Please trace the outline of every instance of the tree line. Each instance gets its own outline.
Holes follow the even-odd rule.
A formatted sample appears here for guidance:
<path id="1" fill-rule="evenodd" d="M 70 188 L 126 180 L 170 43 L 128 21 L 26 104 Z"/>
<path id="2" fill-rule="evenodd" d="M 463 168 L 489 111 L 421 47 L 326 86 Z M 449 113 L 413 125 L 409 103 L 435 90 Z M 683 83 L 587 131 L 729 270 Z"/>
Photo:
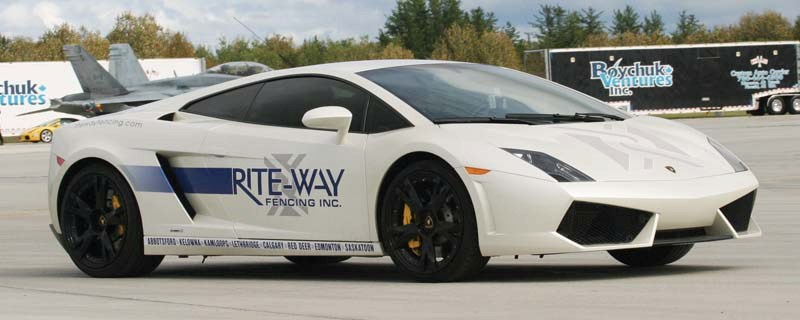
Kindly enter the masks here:
<path id="1" fill-rule="evenodd" d="M 104 35 L 98 31 L 66 23 L 49 29 L 37 38 L 0 36 L 0 62 L 63 60 L 62 45 L 79 44 L 98 59 L 107 59 L 109 43 L 128 42 L 140 58 L 168 58 L 191 57 L 205 58 L 208 66 L 231 61 L 256 61 L 277 69 L 330 62 L 372 59 L 434 59 L 476 62 L 521 69 L 524 50 L 561 48 L 752 41 L 800 40 L 800 16 L 793 23 L 778 12 L 745 13 L 736 23 L 728 25 L 706 26 L 693 14 L 687 11 L 680 12 L 674 27 L 666 25 L 662 16 L 655 10 L 643 14 L 628 6 L 606 13 L 590 7 L 572 11 L 558 5 L 543 5 L 531 14 L 530 25 L 534 31 L 523 36 L 511 23 L 500 24 L 494 13 L 479 7 L 464 9 L 459 0 L 398 0 L 375 39 L 366 36 L 339 40 L 315 37 L 299 41 L 276 33 L 261 39 L 221 38 L 215 46 L 193 44 L 184 33 L 163 28 L 151 14 L 136 15 L 128 11 L 118 15 L 110 32 Z M 543 68 L 541 59 L 533 59 L 525 71 L 539 74 Z M 604 19 L 606 14 L 610 16 L 609 23 Z"/>

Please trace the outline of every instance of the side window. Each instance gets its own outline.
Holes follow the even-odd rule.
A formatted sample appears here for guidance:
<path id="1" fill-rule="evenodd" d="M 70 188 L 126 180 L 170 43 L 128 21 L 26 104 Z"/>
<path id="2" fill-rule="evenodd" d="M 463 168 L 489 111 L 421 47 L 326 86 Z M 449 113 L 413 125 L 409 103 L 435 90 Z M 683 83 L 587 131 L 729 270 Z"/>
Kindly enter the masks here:
<path id="1" fill-rule="evenodd" d="M 370 101 L 367 111 L 366 132 L 369 133 L 378 133 L 409 127 L 411 127 L 407 120 L 394 110 L 378 99 L 373 97 Z"/>
<path id="2" fill-rule="evenodd" d="M 299 77 L 272 81 L 264 84 L 246 118 L 248 122 L 266 125 L 299 128 L 306 128 L 302 123 L 302 116 L 308 111 L 315 108 L 325 106 L 339 106 L 348 109 L 353 115 L 350 132 L 362 132 L 365 108 L 368 101 L 368 95 L 362 90 L 346 83 L 332 79 L 315 77 Z"/>
<path id="3" fill-rule="evenodd" d="M 247 86 L 238 88 L 228 91 L 194 102 L 183 109 L 182 111 L 206 116 L 230 120 L 241 121 L 244 117 L 253 100 L 261 87 L 264 83 L 258 83 Z"/>

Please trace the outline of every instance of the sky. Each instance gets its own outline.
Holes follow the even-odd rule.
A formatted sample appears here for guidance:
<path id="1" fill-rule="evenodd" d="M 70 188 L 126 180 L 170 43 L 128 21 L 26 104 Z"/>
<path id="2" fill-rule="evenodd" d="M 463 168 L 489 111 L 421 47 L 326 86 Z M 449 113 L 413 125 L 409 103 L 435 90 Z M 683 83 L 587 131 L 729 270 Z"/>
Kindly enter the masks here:
<path id="1" fill-rule="evenodd" d="M 290 36 L 298 40 L 316 36 L 335 40 L 366 35 L 375 38 L 395 4 L 395 0 L 234 0 L 224 1 L 164 0 L 105 0 L 99 1 L 67 0 L 38 1 L 34 0 L 0 0 L 0 33 L 7 36 L 25 36 L 35 38 L 47 29 L 64 22 L 107 33 L 112 28 L 115 16 L 124 11 L 131 11 L 137 14 L 149 13 L 155 16 L 159 23 L 173 31 L 183 31 L 194 43 L 214 46 L 220 38 L 251 37 L 251 33 L 235 21 L 234 16 L 263 36 L 275 33 Z M 568 9 L 579 9 L 591 6 L 604 12 L 602 18 L 607 21 L 611 18 L 613 10 L 622 8 L 627 4 L 632 5 L 642 17 L 655 9 L 662 15 L 669 31 L 673 29 L 679 12 L 685 10 L 696 15 L 700 21 L 708 26 L 733 24 L 743 14 L 749 12 L 759 12 L 769 9 L 780 12 L 793 23 L 800 12 L 797 0 L 727 0 L 705 1 L 675 0 L 645 0 L 631 1 L 609 0 L 555 1 L 521 0 L 462 0 L 462 8 L 467 9 L 480 6 L 489 11 L 494 11 L 500 25 L 510 22 L 522 33 L 534 31 L 529 25 L 541 4 L 558 4 Z"/>

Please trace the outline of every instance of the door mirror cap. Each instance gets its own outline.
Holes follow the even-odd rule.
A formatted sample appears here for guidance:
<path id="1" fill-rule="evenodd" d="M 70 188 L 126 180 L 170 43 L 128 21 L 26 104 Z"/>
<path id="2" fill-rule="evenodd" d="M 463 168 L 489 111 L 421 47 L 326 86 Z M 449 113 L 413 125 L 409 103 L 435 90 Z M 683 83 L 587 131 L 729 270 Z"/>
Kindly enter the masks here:
<path id="1" fill-rule="evenodd" d="M 337 132 L 337 140 L 338 144 L 343 144 L 352 120 L 352 113 L 348 110 L 342 107 L 336 106 L 323 106 L 307 111 L 302 118 L 302 122 L 306 127 L 315 129 L 336 130 Z"/>

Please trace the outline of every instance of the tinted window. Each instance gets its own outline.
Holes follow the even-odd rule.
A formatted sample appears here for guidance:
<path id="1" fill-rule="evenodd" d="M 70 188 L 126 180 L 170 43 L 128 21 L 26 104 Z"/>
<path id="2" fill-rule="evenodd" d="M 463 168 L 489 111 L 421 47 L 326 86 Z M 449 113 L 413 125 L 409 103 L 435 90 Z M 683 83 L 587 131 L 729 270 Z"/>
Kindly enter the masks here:
<path id="1" fill-rule="evenodd" d="M 368 95 L 360 89 L 343 82 L 327 78 L 307 77 L 301 77 L 272 81 L 264 84 L 246 118 L 248 122 L 276 126 L 303 128 L 302 117 L 308 111 L 315 108 L 325 106 L 339 106 L 348 109 L 353 115 L 350 132 L 361 132 L 364 119 L 364 110 L 368 101 Z"/>
<path id="2" fill-rule="evenodd" d="M 231 120 L 242 120 L 262 84 L 258 83 L 224 92 L 193 103 L 184 109 L 183 111 L 206 116 Z"/>
<path id="3" fill-rule="evenodd" d="M 510 113 L 559 114 L 590 113 L 605 113 L 617 115 L 624 118 L 628 116 L 600 101 L 573 90 L 543 79 L 520 72 L 497 67 L 475 64 L 424 64 L 372 70 L 358 73 L 389 91 L 404 101 L 432 121 L 451 118 L 488 117 L 504 117 Z"/>
<path id="4" fill-rule="evenodd" d="M 374 97 L 370 99 L 370 103 L 367 112 L 366 132 L 371 133 L 378 133 L 403 128 L 411 126 L 402 116 L 378 99 Z"/>
<path id="5" fill-rule="evenodd" d="M 61 119 L 61 124 L 64 125 L 62 124 L 67 124 L 77 121 L 76 119 L 64 118 L 65 119 Z"/>

